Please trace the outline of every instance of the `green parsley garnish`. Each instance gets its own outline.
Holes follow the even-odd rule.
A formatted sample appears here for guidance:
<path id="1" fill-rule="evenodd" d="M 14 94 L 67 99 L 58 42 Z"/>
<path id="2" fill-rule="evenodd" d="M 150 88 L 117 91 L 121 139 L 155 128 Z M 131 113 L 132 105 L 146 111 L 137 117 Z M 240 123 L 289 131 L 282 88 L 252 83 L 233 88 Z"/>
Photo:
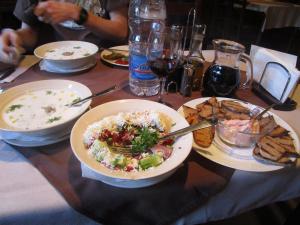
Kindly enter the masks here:
<path id="1" fill-rule="evenodd" d="M 12 112 L 16 110 L 17 109 L 19 109 L 24 106 L 20 104 L 15 104 L 17 105 L 12 105 L 8 108 L 6 112 L 9 113 L 7 112 Z"/>
<path id="2" fill-rule="evenodd" d="M 52 93 L 53 92 L 49 90 L 47 91 L 46 92 L 47 95 L 51 95 Z"/>
<path id="3" fill-rule="evenodd" d="M 52 122 L 57 121 L 61 119 L 61 117 L 55 117 L 48 119 L 47 123 L 54 123 Z"/>
<path id="4" fill-rule="evenodd" d="M 138 135 L 132 140 L 132 152 L 135 153 L 139 153 L 143 152 L 156 144 L 157 144 L 159 136 L 157 131 L 152 131 L 145 127 L 138 131 Z"/>
<path id="5" fill-rule="evenodd" d="M 78 97 L 72 101 L 72 104 L 79 102 L 81 99 L 82 98 Z"/>

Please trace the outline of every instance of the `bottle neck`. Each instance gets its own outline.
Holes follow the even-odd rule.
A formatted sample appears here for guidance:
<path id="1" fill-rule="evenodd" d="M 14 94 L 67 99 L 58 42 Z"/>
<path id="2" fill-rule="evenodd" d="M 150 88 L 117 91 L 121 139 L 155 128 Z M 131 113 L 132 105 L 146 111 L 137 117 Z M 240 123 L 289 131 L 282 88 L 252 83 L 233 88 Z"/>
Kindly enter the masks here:
<path id="1" fill-rule="evenodd" d="M 190 45 L 189 49 L 189 53 L 188 58 L 198 58 L 204 62 L 204 58 L 202 52 L 202 45 L 204 37 L 204 35 L 203 34 L 199 34 L 195 33 L 197 34 L 193 34 Z"/>

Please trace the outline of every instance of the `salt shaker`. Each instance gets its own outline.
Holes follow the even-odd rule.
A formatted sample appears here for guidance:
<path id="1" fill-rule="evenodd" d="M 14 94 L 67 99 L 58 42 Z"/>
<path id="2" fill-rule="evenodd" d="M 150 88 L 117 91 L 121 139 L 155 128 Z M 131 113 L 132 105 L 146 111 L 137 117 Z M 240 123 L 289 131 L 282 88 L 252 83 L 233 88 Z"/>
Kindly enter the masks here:
<path id="1" fill-rule="evenodd" d="M 180 94 L 184 96 L 191 96 L 192 92 L 193 84 L 193 78 L 195 69 L 193 65 L 191 64 L 185 64 L 183 67 L 183 74 L 180 89 Z"/>

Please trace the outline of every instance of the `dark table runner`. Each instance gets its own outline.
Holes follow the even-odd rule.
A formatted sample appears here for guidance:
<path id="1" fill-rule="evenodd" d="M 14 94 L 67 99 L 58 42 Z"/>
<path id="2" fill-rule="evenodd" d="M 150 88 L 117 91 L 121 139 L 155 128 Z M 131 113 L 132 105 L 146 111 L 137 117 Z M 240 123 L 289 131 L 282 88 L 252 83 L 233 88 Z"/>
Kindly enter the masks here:
<path id="1" fill-rule="evenodd" d="M 48 180 L 62 195 L 73 208 L 80 212 L 97 221 L 105 224 L 132 225 L 168 224 L 189 213 L 205 204 L 209 198 L 223 189 L 226 185 L 235 170 L 214 163 L 204 158 L 197 153 L 192 151 L 186 161 L 178 169 L 174 174 L 164 181 L 158 184 L 148 187 L 136 189 L 123 189 L 107 185 L 101 182 L 82 177 L 81 172 L 80 163 L 73 154 L 68 140 L 49 146 L 33 148 L 28 148 L 16 147 Z M 67 79 L 77 81 L 86 85 L 94 92 L 104 89 L 114 84 L 128 79 L 128 70 L 114 69 L 99 63 L 95 68 L 83 74 L 67 75 L 59 75 L 40 71 L 37 65 L 32 68 L 24 74 L 13 83 L 5 85 L 8 87 L 32 81 L 47 79 Z M 129 88 L 93 100 L 92 107 L 113 100 L 139 97 L 131 94 Z M 168 102 L 176 109 L 185 102 L 200 97 L 200 93 L 195 92 L 191 97 L 185 98 L 178 94 L 167 94 L 164 99 Z M 255 103 L 259 105 L 265 105 L 262 101 L 255 96 L 249 91 L 237 91 L 237 98 Z M 157 96 L 146 98 L 147 99 L 156 100 Z"/>
<path id="2" fill-rule="evenodd" d="M 171 177 L 160 183 L 149 187 L 134 189 L 126 189 L 114 187 L 101 182 L 81 177 L 81 171 L 80 164 L 73 154 L 68 141 L 65 141 L 60 143 L 46 147 L 30 148 L 17 148 L 48 180 L 62 195 L 73 208 L 80 212 L 97 221 L 106 224 L 127 225 L 134 225 L 168 224 L 200 207 L 212 196 L 224 188 L 233 173 L 232 169 L 227 168 L 220 166 L 205 159 L 193 151 L 185 162 Z"/>

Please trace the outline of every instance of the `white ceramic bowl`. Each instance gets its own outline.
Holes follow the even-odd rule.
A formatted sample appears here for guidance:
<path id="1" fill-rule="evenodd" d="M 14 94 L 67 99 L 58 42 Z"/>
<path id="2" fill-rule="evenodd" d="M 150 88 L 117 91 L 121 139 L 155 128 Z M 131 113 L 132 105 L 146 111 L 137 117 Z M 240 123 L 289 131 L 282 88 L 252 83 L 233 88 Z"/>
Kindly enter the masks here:
<path id="1" fill-rule="evenodd" d="M 58 90 L 69 90 L 75 92 L 78 97 L 83 98 L 91 95 L 92 94 L 89 88 L 82 84 L 77 82 L 66 80 L 45 80 L 39 81 L 26 83 L 9 89 L 0 95 L 0 107 L 1 111 L 0 124 L 0 136 L 4 139 L 16 139 L 19 135 L 26 136 L 37 136 L 35 137 L 43 136 L 57 132 L 60 132 L 64 129 L 66 129 L 72 125 L 78 117 L 86 111 L 90 105 L 91 100 L 85 102 L 79 106 L 74 113 L 62 121 L 60 123 L 59 121 L 52 125 L 42 128 L 37 129 L 37 128 L 30 129 L 30 128 L 26 130 L 12 126 L 5 121 L 4 116 L 6 107 L 14 100 L 18 98 L 23 95 L 36 91 L 53 89 Z"/>
<path id="2" fill-rule="evenodd" d="M 48 66 L 61 69 L 62 70 L 73 70 L 78 69 L 95 62 L 97 51 L 98 53 L 98 47 L 94 44 L 88 42 L 78 41 L 61 41 L 55 42 L 45 44 L 38 47 L 34 50 L 34 54 L 39 58 L 45 60 Z M 65 52 L 69 52 L 71 55 L 63 55 Z"/>
<path id="3" fill-rule="evenodd" d="M 188 126 L 187 121 L 175 110 L 166 106 L 153 101 L 133 99 L 128 99 L 126 100 L 121 100 L 109 102 L 98 106 L 89 111 L 80 117 L 75 124 L 72 130 L 70 139 L 73 152 L 81 163 L 86 167 L 96 173 L 97 179 L 103 182 L 114 186 L 128 188 L 133 188 L 149 186 L 159 182 L 171 175 L 186 158 L 190 153 L 192 146 L 193 138 L 191 133 L 177 139 L 173 146 L 174 148 L 171 157 L 159 166 L 145 171 L 133 172 L 116 171 L 108 168 L 98 162 L 88 154 L 88 152 L 84 145 L 83 139 L 83 135 L 89 125 L 107 116 L 118 114 L 120 112 L 129 112 L 149 110 L 155 110 L 159 112 L 163 112 L 171 118 L 175 124 L 172 128 L 173 131 Z"/>

